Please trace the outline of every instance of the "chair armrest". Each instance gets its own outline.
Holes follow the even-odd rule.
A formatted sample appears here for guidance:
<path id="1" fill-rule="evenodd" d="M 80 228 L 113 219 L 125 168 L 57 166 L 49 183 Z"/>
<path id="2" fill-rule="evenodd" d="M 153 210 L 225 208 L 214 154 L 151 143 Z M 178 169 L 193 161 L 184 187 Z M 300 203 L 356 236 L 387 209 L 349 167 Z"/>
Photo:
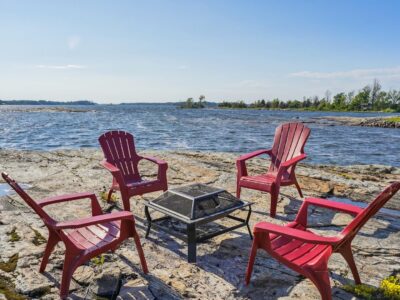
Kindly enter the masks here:
<path id="1" fill-rule="evenodd" d="M 289 167 L 297 163 L 302 160 L 304 160 L 307 156 L 307 155 L 303 153 L 303 154 L 297 156 L 281 164 L 280 167 L 288 168 Z"/>
<path id="2" fill-rule="evenodd" d="M 163 165 L 168 166 L 167 162 L 163 160 L 153 157 L 149 156 L 141 156 L 141 158 L 152 162 L 158 165 Z"/>
<path id="3" fill-rule="evenodd" d="M 120 169 L 105 160 L 104 160 L 99 163 L 105 168 L 112 173 L 116 173 L 120 172 Z"/>
<path id="4" fill-rule="evenodd" d="M 295 165 L 300 161 L 306 158 L 307 157 L 306 154 L 302 154 L 300 155 L 295 157 L 281 164 L 279 167 L 275 182 L 278 187 L 280 186 L 280 183 L 285 171 L 290 167 Z"/>
<path id="5" fill-rule="evenodd" d="M 353 215 L 356 215 L 363 211 L 363 208 L 358 207 L 354 205 L 343 203 L 338 202 L 325 199 L 317 198 L 307 198 L 303 201 L 309 205 L 313 205 L 330 209 L 339 211 Z"/>
<path id="6" fill-rule="evenodd" d="M 269 150 L 265 149 L 261 149 L 247 154 L 241 155 L 241 156 L 237 158 L 236 162 L 237 170 L 238 171 L 237 176 L 238 180 L 243 176 L 247 176 L 247 173 L 246 160 L 248 160 L 257 156 L 259 156 L 263 154 L 268 154 L 270 157 L 272 153 L 272 151 L 270 148 Z"/>
<path id="7" fill-rule="evenodd" d="M 298 229 L 285 226 L 278 225 L 266 222 L 259 222 L 254 227 L 254 234 L 265 232 L 280 235 L 302 241 L 315 244 L 319 244 L 334 245 L 342 239 L 338 237 L 324 237 L 313 233 Z"/>
<path id="8" fill-rule="evenodd" d="M 271 149 L 263 149 L 242 155 L 237 158 L 237 162 L 240 161 L 245 161 L 247 160 L 263 154 L 266 154 L 271 155 L 272 151 Z"/>
<path id="9" fill-rule="evenodd" d="M 78 193 L 68 194 L 51 197 L 46 198 L 39 201 L 36 203 L 41 207 L 45 207 L 45 206 L 59 203 L 73 201 L 77 200 L 86 199 L 86 198 L 91 200 L 92 214 L 93 216 L 102 214 L 102 211 L 99 203 L 95 194 L 87 192 L 81 192 L 83 193 Z"/>
<path id="10" fill-rule="evenodd" d="M 130 220 L 134 221 L 134 218 L 132 213 L 127 211 L 123 211 L 119 212 L 106 214 L 85 218 L 68 221 L 63 222 L 59 222 L 55 225 L 55 229 L 68 229 L 84 227 L 92 225 L 104 223 L 113 221 L 122 220 L 127 219 L 125 220 Z"/>
<path id="11" fill-rule="evenodd" d="M 120 187 L 124 187 L 125 186 L 125 182 L 123 178 L 122 173 L 119 168 L 118 168 L 114 165 L 108 162 L 105 159 L 99 163 L 106 169 L 111 172 L 111 173 L 115 178 Z"/>
<path id="12" fill-rule="evenodd" d="M 157 175 L 158 180 L 162 181 L 166 181 L 167 176 L 166 174 L 168 167 L 168 163 L 165 161 L 154 157 L 146 156 L 142 156 L 139 158 L 147 160 L 154 163 L 158 165 L 158 177 Z"/>

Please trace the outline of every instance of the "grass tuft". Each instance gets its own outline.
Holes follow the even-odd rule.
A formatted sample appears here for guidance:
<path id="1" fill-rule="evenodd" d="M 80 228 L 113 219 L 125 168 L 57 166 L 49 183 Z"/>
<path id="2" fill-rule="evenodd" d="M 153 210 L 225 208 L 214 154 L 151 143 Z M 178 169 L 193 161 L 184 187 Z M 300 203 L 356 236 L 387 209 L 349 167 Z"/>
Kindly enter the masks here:
<path id="1" fill-rule="evenodd" d="M 10 241 L 12 242 L 15 242 L 21 240 L 21 238 L 16 231 L 16 227 L 15 227 L 8 233 L 6 234 L 10 237 Z"/>
<path id="2" fill-rule="evenodd" d="M 34 245 L 38 246 L 47 242 L 46 238 L 41 235 L 40 232 L 32 228 L 32 231 L 33 229 L 35 235 L 32 242 Z"/>
<path id="3" fill-rule="evenodd" d="M 103 201 L 107 201 L 108 199 L 108 191 L 106 187 L 104 186 L 102 191 L 100 193 L 101 198 Z M 117 200 L 117 198 L 116 194 L 112 193 L 112 194 L 110 198 L 110 202 L 116 202 Z"/>
<path id="4" fill-rule="evenodd" d="M 103 265 L 105 261 L 105 257 L 104 255 L 100 255 L 100 256 L 93 257 L 91 260 L 91 262 L 97 266 L 99 266 Z"/>
<path id="5" fill-rule="evenodd" d="M 361 298 L 369 300 L 375 299 L 394 300 L 400 300 L 400 274 L 396 274 L 383 279 L 380 284 L 379 288 L 378 288 L 364 284 L 356 285 L 344 285 L 342 288 L 346 291 L 351 293 Z"/>
<path id="6" fill-rule="evenodd" d="M 388 118 L 385 118 L 385 121 L 391 123 L 400 123 L 400 117 L 392 117 Z"/>
<path id="7" fill-rule="evenodd" d="M 400 275 L 395 275 L 397 276 L 390 276 L 381 281 L 380 287 L 381 291 L 382 291 L 383 295 L 389 299 L 400 299 Z"/>
<path id="8" fill-rule="evenodd" d="M 19 256 L 18 254 L 14 254 L 9 258 L 8 262 L 0 262 L 0 270 L 4 271 L 5 272 L 13 272 L 16 268 Z"/>
<path id="9" fill-rule="evenodd" d="M 19 294 L 15 291 L 15 287 L 13 283 L 7 278 L 1 275 L 0 276 L 0 294 L 3 294 L 6 298 L 8 300 L 24 300 L 27 298 L 23 296 L 24 295 Z"/>
<path id="10" fill-rule="evenodd" d="M 375 299 L 377 298 L 378 290 L 378 288 L 364 284 L 360 284 L 358 285 L 344 285 L 343 288 L 344 290 L 364 299 L 370 300 Z"/>

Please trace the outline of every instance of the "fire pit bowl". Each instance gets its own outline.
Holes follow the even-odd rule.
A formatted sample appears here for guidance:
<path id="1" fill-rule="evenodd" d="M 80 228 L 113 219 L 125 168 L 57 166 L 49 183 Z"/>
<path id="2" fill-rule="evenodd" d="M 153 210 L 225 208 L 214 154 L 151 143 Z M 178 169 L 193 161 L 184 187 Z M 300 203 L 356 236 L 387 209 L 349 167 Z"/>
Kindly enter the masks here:
<path id="1" fill-rule="evenodd" d="M 251 203 L 242 200 L 237 198 L 223 189 L 203 184 L 193 184 L 172 189 L 165 192 L 160 197 L 145 204 L 145 210 L 147 221 L 146 239 L 152 226 L 165 231 L 183 240 L 188 243 L 188 262 L 196 262 L 196 243 L 204 241 L 208 239 L 232 230 L 245 226 L 247 226 L 250 238 L 252 238 L 251 231 L 248 224 L 251 213 Z M 214 221 L 223 217 L 227 217 L 240 223 L 230 227 L 226 227 L 215 232 L 201 235 L 196 234 L 196 226 Z M 174 218 L 186 224 L 186 236 L 172 230 L 166 226 L 161 225 L 160 222 L 170 218 Z M 229 215 L 237 210 L 247 208 L 248 213 L 246 219 L 242 219 L 236 216 Z M 152 219 L 150 215 L 149 208 L 162 213 L 166 216 L 156 219 Z"/>

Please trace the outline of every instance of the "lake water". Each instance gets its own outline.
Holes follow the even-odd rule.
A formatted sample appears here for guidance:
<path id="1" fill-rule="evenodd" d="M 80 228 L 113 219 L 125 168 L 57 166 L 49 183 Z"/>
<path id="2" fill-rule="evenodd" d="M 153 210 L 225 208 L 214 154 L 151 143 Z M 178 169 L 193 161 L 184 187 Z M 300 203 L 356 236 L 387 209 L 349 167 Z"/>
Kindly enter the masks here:
<path id="1" fill-rule="evenodd" d="M 326 116 L 372 116 L 383 115 L 378 113 L 351 113 L 245 110 L 230 110 L 208 109 L 197 110 L 179 109 L 175 105 L 135 104 L 133 105 L 101 105 L 85 107 L 73 107 L 93 110 L 88 112 L 34 112 L 18 111 L 28 107 L 16 106 L 0 106 L 0 148 L 11 149 L 42 150 L 67 149 L 85 147 L 99 147 L 97 137 L 105 131 L 119 129 L 131 132 L 135 137 L 136 144 L 139 149 L 166 150 L 180 149 L 189 150 L 245 153 L 262 148 L 270 148 L 275 129 L 281 122 L 294 121 L 312 122 L 307 124 L 312 130 L 306 149 L 308 163 L 348 165 L 357 164 L 379 164 L 400 166 L 400 129 L 340 126 L 332 126 L 327 122 L 319 121 L 315 123 L 317 117 Z"/>

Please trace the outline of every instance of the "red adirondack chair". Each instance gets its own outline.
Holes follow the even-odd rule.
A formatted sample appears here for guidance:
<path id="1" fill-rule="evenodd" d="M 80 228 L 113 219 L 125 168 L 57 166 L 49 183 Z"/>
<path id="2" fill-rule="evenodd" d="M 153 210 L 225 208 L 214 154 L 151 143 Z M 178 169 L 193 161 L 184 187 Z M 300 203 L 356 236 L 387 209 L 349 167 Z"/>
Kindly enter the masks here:
<path id="1" fill-rule="evenodd" d="M 300 196 L 303 197 L 302 192 L 295 175 L 295 167 L 298 162 L 306 158 L 304 151 L 304 147 L 310 133 L 309 128 L 300 123 L 285 123 L 276 128 L 273 147 L 268 150 L 264 149 L 240 156 L 236 161 L 237 169 L 237 197 L 240 198 L 241 190 L 242 187 L 266 192 L 270 193 L 271 197 L 270 215 L 275 218 L 276 212 L 276 208 L 279 194 L 280 186 L 295 185 Z M 246 161 L 263 154 L 268 154 L 271 159 L 269 169 L 266 174 L 249 176 L 246 167 Z"/>
<path id="2" fill-rule="evenodd" d="M 103 213 L 95 195 L 91 193 L 79 193 L 57 196 L 44 199 L 36 202 L 12 179 L 6 173 L 2 173 L 3 178 L 19 195 L 40 217 L 44 222 L 49 232 L 49 236 L 40 267 L 40 273 L 44 272 L 50 255 L 57 243 L 61 241 L 64 243 L 66 249 L 61 282 L 60 295 L 63 300 L 68 296 L 69 287 L 72 276 L 77 267 L 81 265 L 86 261 L 96 256 L 109 250 L 114 251 L 124 240 L 133 236 L 140 259 L 141 265 L 144 273 L 149 273 L 140 240 L 135 228 L 135 221 L 132 213 L 126 211 L 107 214 Z M 48 205 L 81 199 L 91 199 L 92 215 L 91 217 L 62 222 L 59 222 L 49 216 L 43 208 Z"/>
<path id="3" fill-rule="evenodd" d="M 110 171 L 113 176 L 113 181 L 108 194 L 108 202 L 112 194 L 116 190 L 120 191 L 123 204 L 125 210 L 130 211 L 130 204 L 129 199 L 133 196 L 158 191 L 165 191 L 168 189 L 167 178 L 167 172 L 168 164 L 164 161 L 156 158 L 145 156 L 140 156 L 136 153 L 133 134 L 123 131 L 109 131 L 99 137 L 99 142 L 103 151 L 105 158 L 101 163 L 103 167 Z M 139 172 L 138 163 L 142 158 L 158 165 L 158 175 L 156 180 L 143 180 Z"/>
<path id="4" fill-rule="evenodd" d="M 363 209 L 356 206 L 317 198 L 307 198 L 303 203 L 295 220 L 285 226 L 281 226 L 266 222 L 261 222 L 255 225 L 254 230 L 254 238 L 246 274 L 246 284 L 249 283 L 257 251 L 257 249 L 263 249 L 276 259 L 297 272 L 310 279 L 317 287 L 323 299 L 327 300 L 332 298 L 331 293 L 331 289 L 327 264 L 332 252 L 340 253 L 344 258 L 348 264 L 352 272 L 355 283 L 360 284 L 361 282 L 354 259 L 351 248 L 351 244 L 354 238 L 363 225 L 400 189 L 400 182 L 395 182 L 389 186 L 372 202 L 367 207 Z M 350 214 L 356 216 L 336 237 L 325 237 L 314 233 L 307 229 L 307 210 L 310 205 L 317 206 Z"/>

